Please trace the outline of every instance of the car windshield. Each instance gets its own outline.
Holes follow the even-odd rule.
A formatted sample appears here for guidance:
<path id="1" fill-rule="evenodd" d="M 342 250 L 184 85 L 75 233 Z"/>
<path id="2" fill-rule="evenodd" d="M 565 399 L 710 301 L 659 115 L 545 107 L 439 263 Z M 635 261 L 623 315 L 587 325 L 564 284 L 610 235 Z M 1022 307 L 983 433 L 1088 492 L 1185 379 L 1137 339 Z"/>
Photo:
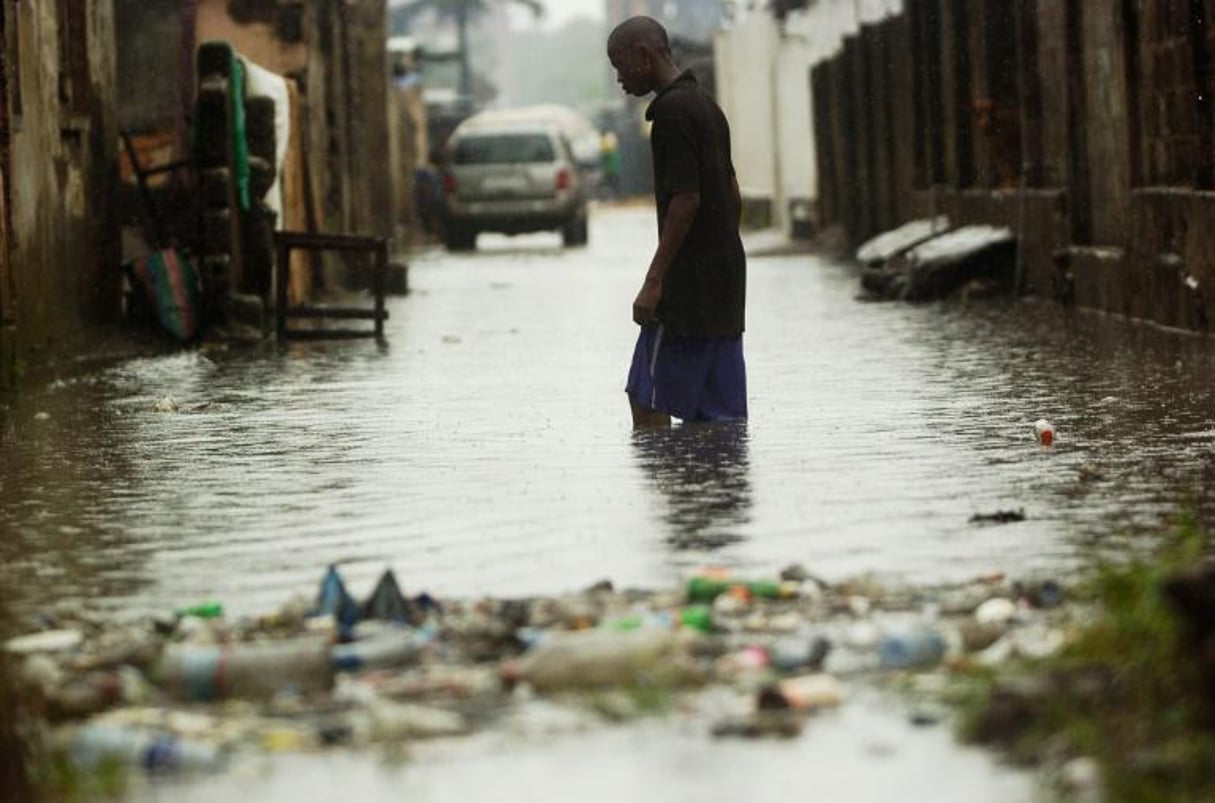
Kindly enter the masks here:
<path id="1" fill-rule="evenodd" d="M 542 134 L 497 134 L 465 137 L 459 141 L 452 158 L 456 164 L 496 164 L 519 163 L 541 163 L 554 161 L 555 155 L 550 139 Z"/>

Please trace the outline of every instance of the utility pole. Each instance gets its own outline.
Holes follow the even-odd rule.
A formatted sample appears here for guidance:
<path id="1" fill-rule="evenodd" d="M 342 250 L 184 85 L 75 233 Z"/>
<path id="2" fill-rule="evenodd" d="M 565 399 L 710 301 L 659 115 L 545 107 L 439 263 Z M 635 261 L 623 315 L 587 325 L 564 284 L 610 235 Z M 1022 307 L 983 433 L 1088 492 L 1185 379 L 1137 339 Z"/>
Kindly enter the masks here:
<path id="1" fill-rule="evenodd" d="M 463 101 L 472 102 L 472 79 L 469 50 L 468 33 L 469 16 L 468 9 L 469 0 L 458 0 L 456 5 L 459 60 L 459 92 Z"/>

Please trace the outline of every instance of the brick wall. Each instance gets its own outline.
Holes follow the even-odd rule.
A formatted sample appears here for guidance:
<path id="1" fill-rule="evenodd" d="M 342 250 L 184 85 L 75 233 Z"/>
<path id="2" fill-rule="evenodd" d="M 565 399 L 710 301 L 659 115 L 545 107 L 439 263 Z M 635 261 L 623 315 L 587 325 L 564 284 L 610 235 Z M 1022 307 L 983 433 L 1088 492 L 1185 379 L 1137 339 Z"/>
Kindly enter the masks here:
<path id="1" fill-rule="evenodd" d="M 880 24 L 847 41 L 841 53 L 812 72 L 823 224 L 839 223 L 854 244 L 913 217 L 944 211 L 957 223 L 989 223 L 1014 228 L 1022 244 L 1024 290 L 1167 325 L 1205 330 L 1215 318 L 1215 192 L 1215 0 L 908 0 L 905 16 Z"/>
<path id="2" fill-rule="evenodd" d="M 1208 49 L 1209 43 L 1194 41 L 1201 33 L 1195 30 L 1191 10 L 1194 0 L 1137 0 L 1140 38 L 1139 62 L 1141 67 L 1139 100 L 1141 140 L 1140 144 L 1145 183 L 1149 185 L 1187 184 L 1198 181 L 1203 148 L 1201 143 L 1198 95 L 1202 94 L 1194 58 L 1196 44 Z M 1209 174 L 1201 183 L 1210 184 Z M 1209 75 L 1201 79 L 1209 86 Z"/>

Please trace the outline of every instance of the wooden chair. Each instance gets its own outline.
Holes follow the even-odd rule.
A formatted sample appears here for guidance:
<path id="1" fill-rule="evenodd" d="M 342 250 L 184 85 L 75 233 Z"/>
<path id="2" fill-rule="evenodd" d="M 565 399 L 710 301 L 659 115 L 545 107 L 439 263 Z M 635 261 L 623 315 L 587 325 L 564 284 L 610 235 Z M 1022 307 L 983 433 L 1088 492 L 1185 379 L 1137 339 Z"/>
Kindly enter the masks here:
<path id="1" fill-rule="evenodd" d="M 276 334 L 281 343 L 291 339 L 318 339 L 372 337 L 383 340 L 383 325 L 388 316 L 385 306 L 385 290 L 388 267 L 388 241 L 384 238 L 362 236 L 279 231 L 275 233 L 276 256 L 275 263 L 275 308 Z M 290 253 L 298 249 L 314 252 L 337 251 L 370 254 L 374 260 L 371 285 L 374 302 L 373 308 L 338 307 L 288 306 L 288 292 Z M 292 329 L 288 327 L 288 319 L 372 320 L 374 329 Z"/>

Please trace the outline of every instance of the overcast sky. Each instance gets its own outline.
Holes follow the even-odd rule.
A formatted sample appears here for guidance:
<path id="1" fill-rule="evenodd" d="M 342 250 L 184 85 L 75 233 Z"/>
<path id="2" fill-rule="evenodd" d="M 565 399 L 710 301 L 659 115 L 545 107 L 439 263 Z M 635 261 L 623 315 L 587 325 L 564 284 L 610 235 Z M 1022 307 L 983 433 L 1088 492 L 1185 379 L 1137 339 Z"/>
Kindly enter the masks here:
<path id="1" fill-rule="evenodd" d="M 603 19 L 604 0 L 542 0 L 546 8 L 546 13 L 540 24 L 547 29 L 559 28 L 571 19 L 577 17 L 589 17 L 599 20 Z M 516 18 L 521 27 L 531 25 L 531 13 L 526 11 L 516 11 Z"/>
<path id="2" fill-rule="evenodd" d="M 538 24 L 548 30 L 559 28 L 574 17 L 589 17 L 599 20 L 603 19 L 604 0 L 541 0 L 547 9 L 544 17 Z M 511 3 L 514 20 L 517 27 L 526 28 L 536 24 L 531 13 L 522 7 Z M 389 4 L 393 6 L 405 4 L 409 0 L 389 0 Z"/>

